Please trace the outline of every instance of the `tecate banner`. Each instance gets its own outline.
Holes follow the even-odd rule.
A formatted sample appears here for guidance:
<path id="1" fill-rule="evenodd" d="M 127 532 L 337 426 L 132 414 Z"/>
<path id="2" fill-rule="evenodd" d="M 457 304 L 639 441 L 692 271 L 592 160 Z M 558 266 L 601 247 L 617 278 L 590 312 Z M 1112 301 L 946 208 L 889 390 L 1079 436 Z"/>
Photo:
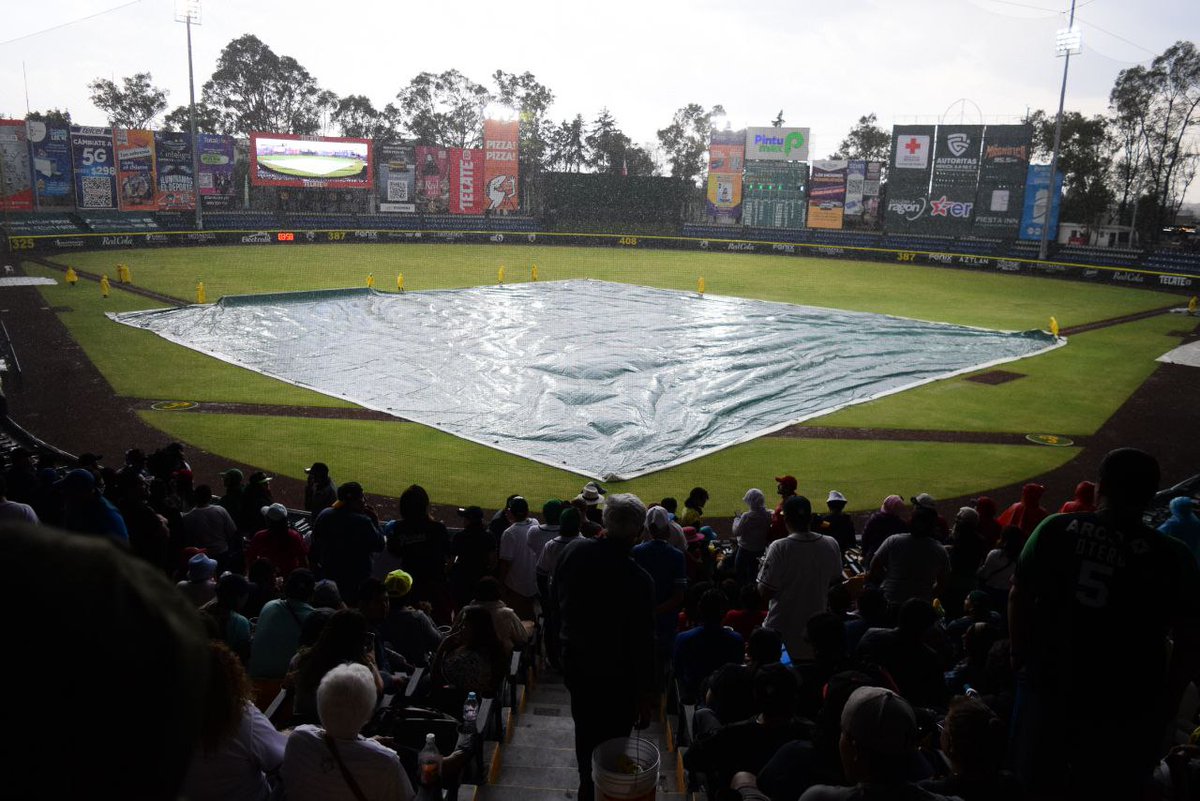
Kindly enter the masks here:
<path id="1" fill-rule="evenodd" d="M 745 144 L 745 160 L 750 161 L 763 160 L 786 161 L 809 161 L 810 128 L 800 128 L 754 127 L 746 129 Z"/>
<path id="2" fill-rule="evenodd" d="M 484 192 L 484 151 L 479 149 L 450 148 L 450 214 L 481 215 L 487 207 L 487 198 Z"/>

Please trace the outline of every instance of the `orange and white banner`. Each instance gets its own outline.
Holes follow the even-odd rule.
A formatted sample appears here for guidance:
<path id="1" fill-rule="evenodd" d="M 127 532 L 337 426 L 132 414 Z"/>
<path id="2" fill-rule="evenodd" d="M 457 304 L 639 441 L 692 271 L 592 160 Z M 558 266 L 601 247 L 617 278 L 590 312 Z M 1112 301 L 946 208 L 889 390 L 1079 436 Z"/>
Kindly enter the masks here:
<path id="1" fill-rule="evenodd" d="M 484 125 L 484 190 L 487 212 L 519 210 L 518 187 L 518 145 L 519 123 L 494 120 L 485 120 Z"/>

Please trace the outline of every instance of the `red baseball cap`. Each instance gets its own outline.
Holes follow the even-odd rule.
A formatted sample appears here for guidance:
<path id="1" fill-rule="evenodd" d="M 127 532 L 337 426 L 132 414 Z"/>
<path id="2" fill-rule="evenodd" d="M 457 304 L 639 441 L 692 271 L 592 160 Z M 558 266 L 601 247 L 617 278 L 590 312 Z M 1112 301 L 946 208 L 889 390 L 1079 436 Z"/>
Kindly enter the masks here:
<path id="1" fill-rule="evenodd" d="M 798 482 L 796 478 L 790 475 L 786 475 L 781 477 L 776 477 L 775 480 L 780 486 L 790 491 L 794 492 L 798 486 Z"/>

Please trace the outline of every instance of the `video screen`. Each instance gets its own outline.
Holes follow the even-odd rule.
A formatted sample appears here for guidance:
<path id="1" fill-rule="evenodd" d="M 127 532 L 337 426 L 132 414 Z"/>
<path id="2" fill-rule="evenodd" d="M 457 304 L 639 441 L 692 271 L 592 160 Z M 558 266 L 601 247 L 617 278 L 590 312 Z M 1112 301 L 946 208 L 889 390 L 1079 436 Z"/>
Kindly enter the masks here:
<path id="1" fill-rule="evenodd" d="M 305 138 L 279 134 L 251 133 L 252 181 L 255 185 L 304 188 L 350 188 L 369 189 L 374 186 L 370 160 L 371 144 L 369 140 L 358 139 L 316 137 Z"/>

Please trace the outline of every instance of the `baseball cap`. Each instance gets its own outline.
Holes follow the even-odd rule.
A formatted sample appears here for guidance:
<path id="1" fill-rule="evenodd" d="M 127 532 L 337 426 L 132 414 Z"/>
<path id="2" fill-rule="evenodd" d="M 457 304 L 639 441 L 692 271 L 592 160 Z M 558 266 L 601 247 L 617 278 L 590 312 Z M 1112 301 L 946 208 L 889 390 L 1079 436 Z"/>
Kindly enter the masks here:
<path id="1" fill-rule="evenodd" d="M 542 507 L 543 516 L 544 520 L 547 525 L 557 525 L 563 509 L 563 504 L 561 500 L 557 499 L 550 499 Z"/>
<path id="2" fill-rule="evenodd" d="M 388 573 L 384 580 L 384 586 L 389 596 L 398 598 L 403 597 L 409 593 L 413 584 L 413 577 L 404 570 L 398 569 Z"/>
<path id="3" fill-rule="evenodd" d="M 315 608 L 340 609 L 343 604 L 338 586 L 333 580 L 325 579 L 315 583 L 311 604 Z"/>
<path id="4" fill-rule="evenodd" d="M 460 507 L 458 510 L 458 515 L 463 518 L 470 520 L 475 520 L 482 521 L 483 517 L 483 512 L 481 508 L 477 506 L 470 506 L 466 507 Z"/>
<path id="5" fill-rule="evenodd" d="M 785 475 L 780 477 L 776 477 L 775 480 L 780 486 L 792 492 L 796 490 L 798 486 L 798 480 L 794 477 L 789 475 Z"/>
<path id="6" fill-rule="evenodd" d="M 240 483 L 244 478 L 243 472 L 237 468 L 230 468 L 220 472 L 219 475 L 226 479 L 236 479 L 236 481 Z"/>
<path id="7" fill-rule="evenodd" d="M 96 482 L 95 476 L 91 471 L 81 468 L 77 468 L 67 473 L 65 477 L 55 482 L 54 487 L 60 490 L 68 492 L 81 492 L 90 490 L 95 488 Z"/>
<path id="8" fill-rule="evenodd" d="M 909 753 L 915 748 L 918 737 L 918 726 L 912 707 L 902 698 L 890 690 L 880 687 L 860 687 L 851 694 L 843 709 L 841 719 L 841 729 L 865 751 L 888 756 L 899 756 Z"/>
<path id="9" fill-rule="evenodd" d="M 266 520 L 276 522 L 287 519 L 288 513 L 287 509 L 282 503 L 273 503 L 269 505 L 261 507 L 261 514 Z"/>
<path id="10" fill-rule="evenodd" d="M 529 509 L 528 501 L 521 496 L 516 496 L 508 501 L 506 509 L 517 516 L 523 516 L 528 515 Z"/>
<path id="11" fill-rule="evenodd" d="M 262 471 L 256 471 L 250 475 L 247 481 L 249 485 L 265 484 L 273 480 L 273 477 L 268 476 Z"/>
<path id="12" fill-rule="evenodd" d="M 84 452 L 78 456 L 76 461 L 79 466 L 95 465 L 104 459 L 103 455 L 90 452 Z"/>
<path id="13" fill-rule="evenodd" d="M 920 493 L 910 499 L 913 506 L 932 510 L 936 510 L 936 504 L 934 498 L 927 493 Z"/>
<path id="14" fill-rule="evenodd" d="M 209 557 L 203 553 L 197 553 L 188 560 L 188 565 L 187 572 L 189 581 L 197 583 L 206 581 L 212 577 L 218 565 L 217 561 Z"/>
<path id="15" fill-rule="evenodd" d="M 329 475 L 329 468 L 327 464 L 322 462 L 314 462 L 312 465 L 304 470 L 307 473 L 319 475 Z"/>

